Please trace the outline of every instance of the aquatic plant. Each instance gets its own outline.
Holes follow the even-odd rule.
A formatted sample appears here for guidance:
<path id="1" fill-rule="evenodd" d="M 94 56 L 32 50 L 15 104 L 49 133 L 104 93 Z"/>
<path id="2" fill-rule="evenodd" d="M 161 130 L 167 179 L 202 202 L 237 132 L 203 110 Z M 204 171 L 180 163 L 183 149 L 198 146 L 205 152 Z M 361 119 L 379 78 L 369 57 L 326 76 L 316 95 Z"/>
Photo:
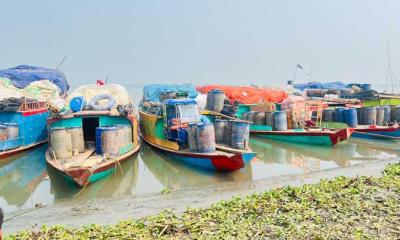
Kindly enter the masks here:
<path id="1" fill-rule="evenodd" d="M 170 210 L 166 210 L 156 215 L 137 220 L 128 220 L 109 226 L 90 225 L 79 228 L 71 228 L 60 226 L 49 227 L 44 226 L 38 231 L 23 231 L 7 237 L 7 239 L 151 239 L 155 238 L 168 239 L 304 239 L 400 239 L 400 164 L 394 164 L 386 167 L 382 177 L 358 177 L 354 178 L 338 177 L 332 180 L 323 180 L 317 184 L 298 187 L 286 187 L 248 196 L 243 198 L 236 197 L 227 201 L 220 201 L 207 208 L 189 208 L 182 214 L 176 214 Z"/>

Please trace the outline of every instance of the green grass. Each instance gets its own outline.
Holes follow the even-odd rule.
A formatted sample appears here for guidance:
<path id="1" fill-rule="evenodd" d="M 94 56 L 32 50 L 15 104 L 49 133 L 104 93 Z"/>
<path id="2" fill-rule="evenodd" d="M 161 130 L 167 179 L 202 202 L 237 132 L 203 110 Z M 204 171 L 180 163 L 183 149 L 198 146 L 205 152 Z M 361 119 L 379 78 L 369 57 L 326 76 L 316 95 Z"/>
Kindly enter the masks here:
<path id="1" fill-rule="evenodd" d="M 177 214 L 169 210 L 160 213 L 140 220 L 131 220 L 123 221 L 115 225 L 107 226 L 91 225 L 79 228 L 71 228 L 59 226 L 51 227 L 43 226 L 40 231 L 24 231 L 7 237 L 7 239 L 149 239 L 153 238 L 172 239 L 316 239 L 400 239 L 400 164 L 394 164 L 386 167 L 383 177 L 360 177 L 354 178 L 338 177 L 332 180 L 324 180 L 317 184 L 298 187 L 287 187 L 274 190 L 241 198 L 237 197 L 227 201 L 221 201 L 205 209 L 187 209 L 185 213 Z"/>

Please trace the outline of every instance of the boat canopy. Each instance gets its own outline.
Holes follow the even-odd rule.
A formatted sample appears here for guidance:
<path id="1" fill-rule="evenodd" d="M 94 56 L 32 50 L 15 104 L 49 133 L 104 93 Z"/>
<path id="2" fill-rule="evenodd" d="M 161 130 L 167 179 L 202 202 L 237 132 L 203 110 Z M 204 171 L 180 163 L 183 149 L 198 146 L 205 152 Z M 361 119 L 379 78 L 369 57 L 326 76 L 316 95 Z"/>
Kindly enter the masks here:
<path id="1" fill-rule="evenodd" d="M 68 91 L 69 87 L 70 87 L 63 72 L 59 70 L 41 67 L 26 65 L 19 65 L 12 68 L 4 69 L 0 70 L 0 77 L 6 78 L 11 80 L 12 84 L 16 87 L 22 89 L 34 82 L 44 80 L 48 80 L 59 88 L 62 94 Z"/>
<path id="2" fill-rule="evenodd" d="M 342 90 L 348 87 L 347 84 L 344 83 L 339 81 L 333 82 L 324 83 L 315 81 L 311 81 L 313 82 L 306 83 L 302 83 L 294 84 L 294 88 L 301 90 L 310 89 L 325 89 Z"/>
<path id="3" fill-rule="evenodd" d="M 167 117 L 167 122 L 169 122 L 172 118 L 176 118 L 180 119 L 181 122 L 200 122 L 201 116 L 198 108 L 197 103 L 194 99 L 186 98 L 182 99 L 168 99 L 163 101 L 163 104 L 165 104 L 166 115 Z"/>
<path id="4" fill-rule="evenodd" d="M 201 116 L 198 108 L 197 105 L 192 104 L 188 105 L 187 104 L 183 105 L 177 105 L 177 110 L 179 114 L 179 119 L 180 117 L 181 122 L 200 122 L 201 118 Z"/>
<path id="5" fill-rule="evenodd" d="M 164 93 L 177 92 L 187 92 L 189 98 L 194 98 L 197 96 L 197 92 L 194 86 L 190 84 L 179 84 L 175 85 L 161 84 L 148 84 L 150 85 L 145 85 L 143 91 L 143 97 L 144 101 L 156 102 L 160 102 L 160 95 Z"/>
<path id="6" fill-rule="evenodd" d="M 201 94 L 206 94 L 210 91 L 215 89 L 222 90 L 226 96 L 232 103 L 236 101 L 243 104 L 258 104 L 264 102 L 270 102 L 279 103 L 286 99 L 288 95 L 284 90 L 264 87 L 263 88 L 253 87 L 249 87 L 218 85 L 208 85 L 204 86 L 198 86 L 197 89 Z"/>
<path id="7" fill-rule="evenodd" d="M 182 105 L 197 104 L 197 103 L 194 99 L 190 98 L 184 98 L 180 99 L 168 99 L 163 101 L 163 104 L 170 105 Z"/>
<path id="8" fill-rule="evenodd" d="M 75 97 L 83 96 L 86 101 L 88 102 L 94 97 L 100 95 L 110 95 L 116 99 L 116 102 L 115 107 L 119 105 L 128 105 L 132 104 L 132 101 L 130 96 L 127 90 L 122 85 L 118 84 L 108 84 L 100 86 L 95 84 L 92 84 L 88 85 L 83 85 L 79 87 L 73 91 L 69 95 L 67 101 L 68 106 L 69 104 L 71 99 Z"/>

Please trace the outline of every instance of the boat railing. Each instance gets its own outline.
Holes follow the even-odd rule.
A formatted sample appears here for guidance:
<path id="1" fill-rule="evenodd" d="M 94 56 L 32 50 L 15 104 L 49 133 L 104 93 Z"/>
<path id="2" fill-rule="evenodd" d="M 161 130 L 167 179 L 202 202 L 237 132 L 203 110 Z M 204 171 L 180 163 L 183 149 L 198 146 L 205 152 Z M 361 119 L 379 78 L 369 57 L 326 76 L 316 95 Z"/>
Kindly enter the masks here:
<path id="1" fill-rule="evenodd" d="M 142 102 L 140 106 L 142 110 L 148 113 L 153 114 L 158 116 L 162 116 L 162 108 L 160 104 L 156 104 L 149 102 Z"/>
<path id="2" fill-rule="evenodd" d="M 48 108 L 47 103 L 48 102 L 42 101 L 38 101 L 32 102 L 24 101 L 26 102 L 22 103 L 19 109 L 20 112 L 32 111 L 33 110 L 44 109 Z"/>

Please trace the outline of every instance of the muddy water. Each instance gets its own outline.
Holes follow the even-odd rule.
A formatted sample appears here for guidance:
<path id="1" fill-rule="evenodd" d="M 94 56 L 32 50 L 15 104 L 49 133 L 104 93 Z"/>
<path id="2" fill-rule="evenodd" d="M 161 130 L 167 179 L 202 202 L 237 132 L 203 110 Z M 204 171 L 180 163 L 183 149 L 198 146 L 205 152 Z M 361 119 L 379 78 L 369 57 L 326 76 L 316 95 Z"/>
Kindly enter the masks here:
<path id="1" fill-rule="evenodd" d="M 83 191 L 72 183 L 67 182 L 52 169 L 47 167 L 44 159 L 45 145 L 27 153 L 18 155 L 0 162 L 0 206 L 7 212 L 32 208 L 36 206 L 61 203 L 81 204 L 92 200 L 134 195 L 139 194 L 158 192 L 166 188 L 173 190 L 210 187 L 239 182 L 250 182 L 254 180 L 264 179 L 277 176 L 301 174 L 341 167 L 342 168 L 368 161 L 378 161 L 382 159 L 388 159 L 399 158 L 398 142 L 363 141 L 348 141 L 333 147 L 320 147 L 292 144 L 267 140 L 260 138 L 252 138 L 250 144 L 253 150 L 258 153 L 249 166 L 232 173 L 223 173 L 201 170 L 178 162 L 154 150 L 145 144 L 140 153 L 122 164 L 121 168 L 116 171 L 114 175 L 86 187 Z"/>

